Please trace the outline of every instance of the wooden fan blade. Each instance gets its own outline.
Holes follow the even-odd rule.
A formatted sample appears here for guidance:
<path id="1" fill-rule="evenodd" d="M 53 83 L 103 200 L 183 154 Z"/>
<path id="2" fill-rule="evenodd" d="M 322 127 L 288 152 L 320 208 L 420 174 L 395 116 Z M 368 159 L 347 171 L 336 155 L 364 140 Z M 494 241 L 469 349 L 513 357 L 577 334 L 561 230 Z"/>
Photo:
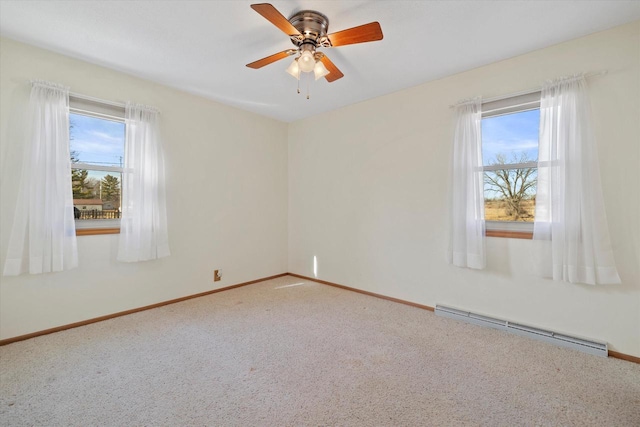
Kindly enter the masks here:
<path id="1" fill-rule="evenodd" d="M 325 54 L 321 59 L 322 62 L 329 72 L 325 77 L 325 78 L 329 83 L 339 79 L 343 77 L 344 75 L 332 62 Z"/>
<path id="2" fill-rule="evenodd" d="M 372 22 L 370 23 L 333 33 L 328 35 L 329 40 L 332 46 L 334 47 L 366 42 L 382 40 L 383 38 L 383 34 L 379 22 Z"/>
<path id="3" fill-rule="evenodd" d="M 300 33 L 275 7 L 268 3 L 263 3 L 259 4 L 253 4 L 249 6 L 273 24 L 286 34 L 291 36 L 294 35 L 300 35 Z"/>
<path id="4" fill-rule="evenodd" d="M 245 65 L 249 68 L 258 69 L 277 61 L 285 58 L 295 53 L 297 51 L 293 49 L 289 49 L 269 56 Z"/>

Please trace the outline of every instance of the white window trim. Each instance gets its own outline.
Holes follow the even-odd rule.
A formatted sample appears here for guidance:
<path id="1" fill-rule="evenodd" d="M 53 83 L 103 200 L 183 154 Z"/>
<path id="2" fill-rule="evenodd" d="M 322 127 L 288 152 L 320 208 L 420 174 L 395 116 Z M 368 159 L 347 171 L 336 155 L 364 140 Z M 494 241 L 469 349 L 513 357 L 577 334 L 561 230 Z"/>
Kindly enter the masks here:
<path id="1" fill-rule="evenodd" d="M 124 122 L 125 118 L 125 105 L 102 100 L 77 94 L 70 94 L 69 101 L 70 111 L 93 116 L 100 118 Z"/>
<path id="2" fill-rule="evenodd" d="M 122 173 L 124 169 L 123 167 L 114 166 L 98 165 L 93 164 L 89 163 L 75 162 L 77 163 L 72 163 L 72 169 L 79 169 L 92 170 L 110 172 L 115 172 Z"/>
<path id="3" fill-rule="evenodd" d="M 534 161 L 533 162 L 519 163 L 502 164 L 496 165 L 483 166 L 483 171 L 507 170 L 513 169 L 532 168 L 538 168 L 538 163 Z"/>
<path id="4" fill-rule="evenodd" d="M 540 108 L 541 95 L 541 91 L 537 89 L 537 91 L 501 98 L 486 101 L 482 103 L 482 110 L 481 117 L 484 118 L 492 117 L 520 112 L 528 111 Z"/>

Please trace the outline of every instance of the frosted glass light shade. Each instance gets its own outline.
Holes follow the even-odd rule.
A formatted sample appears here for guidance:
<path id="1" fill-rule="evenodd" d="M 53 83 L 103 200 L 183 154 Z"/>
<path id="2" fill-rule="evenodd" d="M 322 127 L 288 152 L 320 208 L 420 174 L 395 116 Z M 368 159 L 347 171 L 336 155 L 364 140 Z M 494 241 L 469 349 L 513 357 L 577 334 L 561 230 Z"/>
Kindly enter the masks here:
<path id="1" fill-rule="evenodd" d="M 295 78 L 299 80 L 300 76 L 300 71 L 297 60 L 294 60 L 286 70 L 286 72 L 293 76 Z"/>
<path id="2" fill-rule="evenodd" d="M 325 76 L 330 73 L 326 68 L 324 64 L 320 61 L 317 61 L 314 67 L 314 70 L 315 80 L 317 80 Z"/>
<path id="3" fill-rule="evenodd" d="M 304 51 L 298 59 L 298 66 L 302 72 L 310 72 L 314 70 L 315 64 L 315 59 L 313 54 L 309 51 Z"/>

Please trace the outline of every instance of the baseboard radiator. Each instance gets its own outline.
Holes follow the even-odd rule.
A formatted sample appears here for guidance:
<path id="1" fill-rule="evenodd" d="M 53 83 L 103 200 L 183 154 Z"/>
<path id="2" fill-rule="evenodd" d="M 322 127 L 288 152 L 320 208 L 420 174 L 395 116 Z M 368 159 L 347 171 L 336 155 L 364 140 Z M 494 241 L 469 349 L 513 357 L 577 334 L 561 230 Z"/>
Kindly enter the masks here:
<path id="1" fill-rule="evenodd" d="M 444 317 L 460 320 L 477 325 L 489 327 L 496 329 L 539 340 L 556 345 L 581 351 L 590 354 L 604 357 L 608 357 L 608 344 L 575 337 L 512 322 L 440 305 L 436 305 L 435 314 Z"/>

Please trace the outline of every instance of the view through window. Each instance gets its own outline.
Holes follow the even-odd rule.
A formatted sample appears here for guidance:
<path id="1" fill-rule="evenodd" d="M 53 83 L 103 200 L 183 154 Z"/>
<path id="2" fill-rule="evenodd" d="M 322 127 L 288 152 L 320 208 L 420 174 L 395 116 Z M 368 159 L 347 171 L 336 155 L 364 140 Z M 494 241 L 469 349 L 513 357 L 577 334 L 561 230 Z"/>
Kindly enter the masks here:
<path id="1" fill-rule="evenodd" d="M 482 119 L 482 143 L 484 176 L 485 220 L 490 221 L 502 221 L 533 222 L 535 213 L 535 202 L 537 178 L 538 142 L 540 112 L 538 108 L 513 113 L 486 117 Z"/>
<path id="2" fill-rule="evenodd" d="M 77 228 L 108 226 L 119 226 L 119 220 L 121 212 L 121 188 L 125 133 L 125 125 L 123 120 L 111 119 L 73 112 L 70 115 L 70 149 L 72 165 L 72 183 L 74 210 Z"/>

